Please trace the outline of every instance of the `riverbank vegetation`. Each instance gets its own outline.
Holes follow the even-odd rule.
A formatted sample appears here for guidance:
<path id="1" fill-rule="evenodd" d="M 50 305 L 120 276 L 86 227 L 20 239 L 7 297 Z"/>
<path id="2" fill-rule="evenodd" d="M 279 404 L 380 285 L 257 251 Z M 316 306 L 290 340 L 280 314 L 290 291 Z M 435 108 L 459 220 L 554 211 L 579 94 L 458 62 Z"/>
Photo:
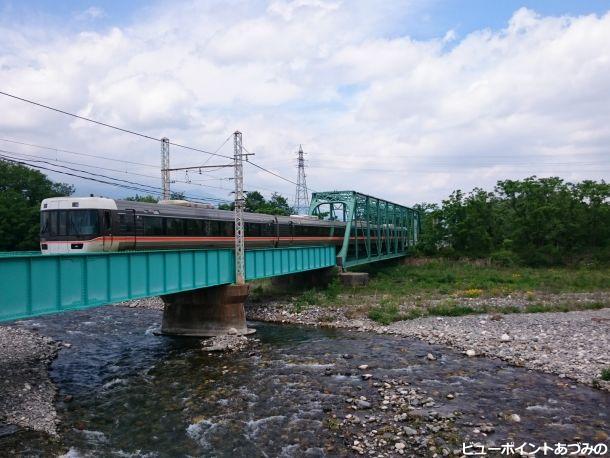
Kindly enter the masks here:
<path id="1" fill-rule="evenodd" d="M 269 281 L 255 282 L 251 300 L 256 301 L 270 300 L 290 301 L 297 313 L 312 307 L 345 307 L 351 317 L 367 317 L 382 324 L 428 316 L 458 316 L 486 313 L 498 314 L 515 313 L 536 313 L 599 309 L 610 306 L 610 267 L 606 265 L 567 267 L 542 267 L 506 266 L 490 263 L 431 258 L 412 258 L 402 262 L 392 262 L 372 264 L 360 269 L 370 274 L 370 281 L 366 287 L 347 287 L 340 284 L 337 278 L 333 279 L 328 286 L 315 288 L 280 288 Z"/>
<path id="2" fill-rule="evenodd" d="M 543 266 L 576 264 L 582 262 L 608 263 L 610 259 L 610 184 L 588 180 L 577 183 L 566 182 L 557 177 L 539 178 L 534 176 L 523 180 L 500 180 L 492 192 L 477 188 L 467 193 L 457 190 L 439 204 L 421 204 L 416 206 L 422 216 L 422 232 L 418 247 L 420 254 L 456 258 L 487 259 L 506 265 L 516 265 Z"/>

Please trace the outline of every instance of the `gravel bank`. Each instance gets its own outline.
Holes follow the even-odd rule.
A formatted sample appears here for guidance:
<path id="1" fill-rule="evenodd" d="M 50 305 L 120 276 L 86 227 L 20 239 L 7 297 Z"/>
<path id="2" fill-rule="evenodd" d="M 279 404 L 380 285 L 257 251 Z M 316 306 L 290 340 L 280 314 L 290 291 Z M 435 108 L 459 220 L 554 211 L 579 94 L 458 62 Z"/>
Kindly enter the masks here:
<path id="1" fill-rule="evenodd" d="M 548 313 L 470 316 L 460 317 L 434 317 L 394 323 L 387 327 L 386 332 L 404 336 L 417 337 L 431 343 L 445 344 L 464 351 L 470 356 L 483 355 L 498 357 L 512 364 L 559 375 L 587 384 L 603 385 L 604 389 L 610 389 L 610 383 L 599 380 L 603 368 L 610 367 L 610 308 L 596 311 L 579 311 L 563 313 Z"/>
<path id="2" fill-rule="evenodd" d="M 610 383 L 599 379 L 602 370 L 610 365 L 610 309 L 557 313 L 473 315 L 462 317 L 429 317 L 397 322 L 387 326 L 380 325 L 365 317 L 351 318 L 355 309 L 344 307 L 311 307 L 297 313 L 290 304 L 272 303 L 268 304 L 252 304 L 247 307 L 247 317 L 252 320 L 345 328 L 419 338 L 430 343 L 446 345 L 475 355 L 483 355 L 500 358 L 512 364 L 551 373 L 610 391 Z"/>
<path id="3" fill-rule="evenodd" d="M 56 390 L 48 375 L 48 366 L 57 354 L 59 345 L 51 339 L 27 330 L 6 326 L 0 326 L 0 425 L 15 425 L 25 428 L 45 432 L 51 435 L 57 435 L 56 429 L 58 421 L 54 405 Z"/>
<path id="4" fill-rule="evenodd" d="M 164 305 L 162 299 L 157 296 L 151 297 L 122 302 L 113 305 L 133 308 L 143 308 L 155 310 L 163 310 Z"/>

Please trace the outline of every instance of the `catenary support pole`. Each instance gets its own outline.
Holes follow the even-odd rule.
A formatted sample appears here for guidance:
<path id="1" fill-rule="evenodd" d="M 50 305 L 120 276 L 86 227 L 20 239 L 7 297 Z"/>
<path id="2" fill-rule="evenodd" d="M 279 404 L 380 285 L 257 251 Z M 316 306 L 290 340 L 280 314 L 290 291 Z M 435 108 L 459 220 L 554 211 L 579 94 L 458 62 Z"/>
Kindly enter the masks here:
<path id="1" fill-rule="evenodd" d="M 234 211 L 235 219 L 235 260 L 236 284 L 241 285 L 245 284 L 245 271 L 244 248 L 244 222 L 243 217 L 244 209 L 243 170 L 242 133 L 237 130 L 234 134 L 234 170 L 235 192 L 235 207 Z"/>
<path id="2" fill-rule="evenodd" d="M 166 200 L 170 199 L 171 195 L 170 188 L 170 176 L 169 147 L 170 142 L 168 138 L 165 137 L 161 139 L 161 171 L 162 183 L 163 199 Z"/>

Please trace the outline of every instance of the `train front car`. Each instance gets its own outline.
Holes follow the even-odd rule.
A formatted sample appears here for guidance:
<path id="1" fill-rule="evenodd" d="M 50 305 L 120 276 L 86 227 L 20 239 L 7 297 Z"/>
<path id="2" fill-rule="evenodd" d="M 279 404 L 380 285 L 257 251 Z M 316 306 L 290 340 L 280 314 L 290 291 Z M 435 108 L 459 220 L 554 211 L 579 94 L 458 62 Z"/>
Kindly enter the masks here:
<path id="1" fill-rule="evenodd" d="M 41 204 L 40 227 L 40 246 L 42 254 L 76 253 L 106 251 L 116 251 L 118 247 L 111 237 L 111 213 L 117 209 L 116 203 L 113 199 L 92 197 L 86 198 L 59 197 L 55 198 L 44 199 Z"/>

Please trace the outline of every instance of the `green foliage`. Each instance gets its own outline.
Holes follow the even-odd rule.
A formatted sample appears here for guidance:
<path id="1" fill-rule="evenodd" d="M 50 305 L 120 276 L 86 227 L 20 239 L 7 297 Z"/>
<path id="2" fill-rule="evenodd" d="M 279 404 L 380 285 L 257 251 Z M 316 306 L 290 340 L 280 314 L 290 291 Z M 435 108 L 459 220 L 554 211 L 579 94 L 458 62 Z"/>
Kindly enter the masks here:
<path id="1" fill-rule="evenodd" d="M 402 318 L 400 314 L 398 305 L 391 303 L 385 303 L 375 306 L 370 309 L 368 313 L 368 317 L 372 320 L 384 325 L 387 325 L 393 322 L 401 320 Z"/>
<path id="2" fill-rule="evenodd" d="M 314 305 L 319 302 L 318 295 L 315 289 L 304 291 L 304 292 L 296 298 L 294 304 L 296 311 L 300 313 L 302 310 L 308 306 Z"/>
<path id="3" fill-rule="evenodd" d="M 249 212 L 285 216 L 292 214 L 292 208 L 290 207 L 286 198 L 274 192 L 268 201 L 259 191 L 253 191 L 248 193 L 247 193 L 245 201 L 245 211 Z M 221 204 L 217 207 L 222 210 L 234 210 L 234 203 L 228 204 Z"/>
<path id="4" fill-rule="evenodd" d="M 43 199 L 52 197 L 69 196 L 74 192 L 74 188 L 66 184 L 53 182 L 40 172 L 21 165 L 0 161 L 0 251 L 27 250 L 37 250 L 39 246 L 39 236 L 40 204 Z"/>
<path id="5" fill-rule="evenodd" d="M 368 285 L 359 289 L 362 295 L 379 294 L 399 298 L 416 294 L 468 296 L 472 290 L 483 290 L 475 295 L 482 297 L 504 295 L 516 292 L 541 291 L 550 293 L 573 292 L 583 292 L 601 290 L 610 290 L 610 268 L 606 266 L 557 267 L 551 268 L 507 267 L 493 264 L 489 265 L 477 265 L 471 262 L 440 259 L 434 259 L 422 265 L 402 265 L 382 266 L 375 264 L 361 267 L 360 271 L 368 271 L 371 275 Z"/>
<path id="6" fill-rule="evenodd" d="M 159 199 L 155 196 L 151 195 L 140 195 L 136 194 L 135 196 L 126 197 L 125 200 L 146 203 L 158 203 Z"/>
<path id="7" fill-rule="evenodd" d="M 601 379 L 605 381 L 610 381 L 610 367 L 606 367 L 608 368 L 604 368 L 601 373 Z"/>
<path id="8" fill-rule="evenodd" d="M 337 299 L 342 289 L 342 287 L 337 277 L 335 277 L 328 285 L 325 290 L 324 293 L 326 300 L 333 301 Z"/>
<path id="9" fill-rule="evenodd" d="M 521 264 L 536 266 L 565 264 L 585 259 L 601 262 L 610 262 L 610 185 L 604 182 L 584 181 L 576 184 L 565 182 L 559 178 L 538 178 L 534 176 L 523 180 L 506 180 L 498 182 L 493 192 L 488 192 L 478 188 L 466 194 L 458 189 L 439 206 L 434 204 L 421 204 L 416 207 L 422 215 L 422 233 L 418 249 L 422 254 L 431 255 L 438 254 L 455 257 L 480 258 L 486 257 L 506 266 Z"/>
<path id="10" fill-rule="evenodd" d="M 148 194 L 149 195 L 141 195 L 137 194 L 134 196 L 127 197 L 123 200 L 132 201 L 146 203 L 158 203 L 160 199 L 159 197 Z M 185 196 L 184 192 L 173 192 L 169 195 L 171 200 L 185 200 Z"/>

